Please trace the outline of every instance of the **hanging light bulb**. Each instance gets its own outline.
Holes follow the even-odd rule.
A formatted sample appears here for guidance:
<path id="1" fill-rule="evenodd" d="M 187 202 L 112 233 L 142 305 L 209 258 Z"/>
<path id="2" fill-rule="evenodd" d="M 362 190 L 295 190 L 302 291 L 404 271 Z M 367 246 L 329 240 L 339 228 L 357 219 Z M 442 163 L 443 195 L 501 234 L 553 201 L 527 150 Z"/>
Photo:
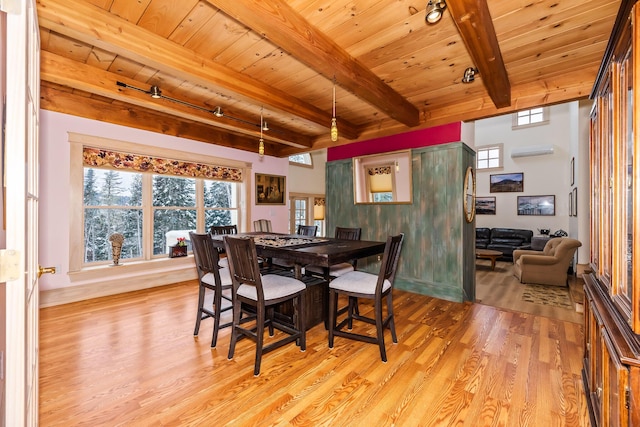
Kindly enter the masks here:
<path id="1" fill-rule="evenodd" d="M 264 157 L 264 147 L 263 132 L 264 128 L 263 113 L 263 107 L 261 107 L 260 124 L 260 132 L 259 147 L 258 152 L 260 157 Z"/>
<path id="2" fill-rule="evenodd" d="M 335 88 L 336 82 L 334 76 L 333 93 L 333 101 L 332 118 L 330 132 L 331 137 L 331 141 L 336 142 L 338 139 L 338 130 L 336 120 L 336 101 Z"/>

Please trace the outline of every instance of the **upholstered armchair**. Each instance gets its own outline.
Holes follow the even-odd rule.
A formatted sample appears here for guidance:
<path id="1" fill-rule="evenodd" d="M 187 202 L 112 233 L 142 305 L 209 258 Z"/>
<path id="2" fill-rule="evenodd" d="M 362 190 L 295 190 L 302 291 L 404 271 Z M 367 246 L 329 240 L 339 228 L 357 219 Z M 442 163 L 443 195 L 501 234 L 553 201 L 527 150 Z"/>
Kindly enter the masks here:
<path id="1" fill-rule="evenodd" d="M 514 267 L 514 275 L 518 278 L 521 283 L 541 284 L 559 286 L 565 286 L 567 283 L 567 272 L 574 254 L 578 247 L 582 246 L 581 242 L 571 238 L 563 237 L 561 238 L 553 238 L 548 241 L 542 251 L 527 250 L 517 249 L 513 251 Z"/>

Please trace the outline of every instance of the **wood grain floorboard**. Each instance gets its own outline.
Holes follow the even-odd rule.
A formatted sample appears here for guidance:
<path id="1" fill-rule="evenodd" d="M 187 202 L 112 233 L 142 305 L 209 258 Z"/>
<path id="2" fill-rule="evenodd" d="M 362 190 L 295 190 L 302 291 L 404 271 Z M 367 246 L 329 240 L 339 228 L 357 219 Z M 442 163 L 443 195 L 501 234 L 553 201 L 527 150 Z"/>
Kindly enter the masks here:
<path id="1" fill-rule="evenodd" d="M 221 329 L 216 349 L 210 349 L 212 320 L 204 320 L 198 337 L 193 337 L 198 285 L 193 281 L 164 287 L 40 309 L 40 426 L 451 426 L 588 426 L 588 418 L 580 374 L 582 351 L 582 325 L 576 322 L 477 304 L 461 304 L 396 290 L 394 296 L 399 344 L 392 345 L 389 332 L 385 337 L 389 362 L 381 363 L 377 346 L 336 337 L 334 349 L 328 349 L 326 332 L 321 324 L 308 330 L 306 353 L 289 344 L 263 356 L 261 375 L 253 377 L 254 346 L 249 340 L 239 340 L 234 359 L 228 361 L 229 329 Z M 361 303 L 361 312 L 370 312 L 370 306 Z"/>

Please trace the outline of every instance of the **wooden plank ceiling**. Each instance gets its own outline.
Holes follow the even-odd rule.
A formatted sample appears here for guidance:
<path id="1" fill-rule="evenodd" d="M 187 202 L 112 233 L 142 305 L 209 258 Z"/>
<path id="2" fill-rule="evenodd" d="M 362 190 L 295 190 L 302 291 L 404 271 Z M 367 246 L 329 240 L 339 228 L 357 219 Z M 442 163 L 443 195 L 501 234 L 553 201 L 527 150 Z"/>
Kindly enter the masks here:
<path id="1" fill-rule="evenodd" d="M 266 155 L 281 156 L 459 121 L 473 120 L 533 107 L 586 98 L 590 92 L 611 33 L 620 1 L 586 0 L 449 0 L 441 21 L 432 25 L 425 22 L 426 0 L 181 0 L 37 0 L 41 40 L 41 108 L 250 151 L 257 152 L 261 111 L 269 129 L 263 132 Z M 340 137 L 336 143 L 329 140 L 334 82 L 336 86 L 336 113 Z M 474 83 L 461 83 L 464 70 L 470 66 L 478 70 Z M 151 86 L 157 86 L 164 97 L 156 99 L 149 95 Z M 221 118 L 212 113 L 218 105 L 225 112 Z"/>

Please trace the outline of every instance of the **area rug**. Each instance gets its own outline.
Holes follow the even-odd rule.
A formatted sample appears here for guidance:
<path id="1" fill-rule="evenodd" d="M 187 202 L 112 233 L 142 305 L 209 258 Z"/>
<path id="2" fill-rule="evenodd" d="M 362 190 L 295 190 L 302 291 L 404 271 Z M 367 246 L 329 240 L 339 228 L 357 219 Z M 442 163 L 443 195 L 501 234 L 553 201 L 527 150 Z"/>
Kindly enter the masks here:
<path id="1" fill-rule="evenodd" d="M 570 296 L 568 287 L 563 287 L 540 285 L 535 285 L 524 285 L 524 288 L 522 296 L 523 301 L 539 304 L 570 309 L 573 309 L 573 305 Z"/>

